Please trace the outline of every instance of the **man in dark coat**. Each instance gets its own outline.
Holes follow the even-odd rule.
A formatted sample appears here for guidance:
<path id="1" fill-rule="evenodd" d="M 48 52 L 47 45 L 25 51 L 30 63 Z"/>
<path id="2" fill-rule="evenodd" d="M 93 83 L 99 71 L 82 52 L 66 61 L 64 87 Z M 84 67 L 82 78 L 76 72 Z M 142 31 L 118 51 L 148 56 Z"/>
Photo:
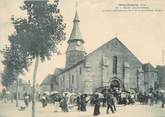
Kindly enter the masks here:
<path id="1" fill-rule="evenodd" d="M 165 100 L 164 94 L 162 93 L 160 97 L 162 104 L 162 106 L 160 107 L 164 108 Z"/>
<path id="2" fill-rule="evenodd" d="M 104 93 L 103 96 L 104 96 L 102 106 L 105 107 L 106 107 L 106 93 Z"/>
<path id="3" fill-rule="evenodd" d="M 42 107 L 46 107 L 48 103 L 47 95 L 45 94 L 44 93 L 41 100 L 42 104 Z"/>
<path id="4" fill-rule="evenodd" d="M 100 103 L 99 96 L 97 94 L 95 97 L 94 103 L 95 107 L 94 105 L 94 111 L 93 115 L 96 116 L 100 114 Z"/>
<path id="5" fill-rule="evenodd" d="M 87 101 L 86 100 L 86 96 L 85 95 L 81 95 L 80 97 L 81 103 L 81 109 L 79 110 L 84 111 L 86 111 L 86 105 Z"/>
<path id="6" fill-rule="evenodd" d="M 81 102 L 79 94 L 76 99 L 76 101 L 78 108 L 76 109 L 81 110 Z"/>
<path id="7" fill-rule="evenodd" d="M 109 112 L 109 108 L 110 108 L 112 113 L 114 113 L 114 111 L 112 107 L 113 103 L 113 99 L 112 94 L 108 93 L 110 94 L 107 94 L 107 115 Z"/>
<path id="8" fill-rule="evenodd" d="M 29 104 L 29 94 L 28 96 L 27 91 L 24 95 L 24 102 L 27 107 Z"/>
<path id="9" fill-rule="evenodd" d="M 115 96 L 111 95 L 112 97 L 112 106 L 114 111 L 116 111 L 116 109 L 114 97 Z"/>

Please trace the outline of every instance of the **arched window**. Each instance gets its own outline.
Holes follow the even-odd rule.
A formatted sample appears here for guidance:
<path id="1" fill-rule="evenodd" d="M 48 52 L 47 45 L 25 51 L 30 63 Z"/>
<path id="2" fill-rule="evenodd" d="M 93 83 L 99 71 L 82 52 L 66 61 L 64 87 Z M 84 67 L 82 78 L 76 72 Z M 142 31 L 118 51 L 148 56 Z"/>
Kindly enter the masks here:
<path id="1" fill-rule="evenodd" d="M 63 89 L 65 86 L 65 77 L 63 75 L 63 82 L 62 80 L 63 84 Z"/>
<path id="2" fill-rule="evenodd" d="M 74 75 L 72 75 L 72 84 L 74 84 Z"/>
<path id="3" fill-rule="evenodd" d="M 117 74 L 117 56 L 113 56 L 113 74 Z"/>
<path id="4" fill-rule="evenodd" d="M 80 66 L 80 69 L 79 74 L 81 75 L 82 74 L 82 70 Z"/>
<path id="5" fill-rule="evenodd" d="M 51 83 L 50 86 L 51 91 L 53 91 L 54 87 L 53 83 Z"/>

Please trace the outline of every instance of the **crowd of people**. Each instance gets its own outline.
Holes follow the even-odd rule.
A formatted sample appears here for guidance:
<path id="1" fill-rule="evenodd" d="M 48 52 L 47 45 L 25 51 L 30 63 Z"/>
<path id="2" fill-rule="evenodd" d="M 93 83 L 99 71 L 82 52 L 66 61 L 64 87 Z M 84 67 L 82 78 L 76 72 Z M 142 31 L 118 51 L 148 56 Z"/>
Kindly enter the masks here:
<path id="1" fill-rule="evenodd" d="M 165 98 L 164 93 L 162 93 L 158 91 L 150 91 L 149 93 L 143 92 L 145 93 L 139 92 L 139 94 L 137 96 L 138 101 L 142 104 L 147 104 L 151 106 L 155 104 L 158 104 L 158 102 L 161 102 L 161 107 L 164 108 Z"/>
<path id="2" fill-rule="evenodd" d="M 86 109 L 87 104 L 91 104 L 89 105 L 94 106 L 94 110 L 93 115 L 96 116 L 100 114 L 100 107 L 106 107 L 106 113 L 109 114 L 109 110 L 112 112 L 110 113 L 115 113 L 116 109 L 116 104 L 120 104 L 125 105 L 135 104 L 135 102 L 140 102 L 140 104 L 146 104 L 151 105 L 156 104 L 160 101 L 162 102 L 161 106 L 163 109 L 165 100 L 164 93 L 161 93 L 157 91 L 151 91 L 147 93 L 137 92 L 139 93 L 133 93 L 125 91 L 117 91 L 107 90 L 107 91 L 99 93 L 100 92 L 96 92 L 93 94 L 88 95 L 86 94 L 74 94 L 73 98 L 70 97 L 72 96 L 67 96 L 70 94 L 65 93 L 65 94 L 61 96 L 56 96 L 60 94 L 56 94 L 53 99 L 49 97 L 51 96 L 47 97 L 44 93 L 42 100 L 41 98 L 41 101 L 44 108 L 50 101 L 51 103 L 50 99 L 54 101 L 52 102 L 55 103 L 56 103 L 56 107 L 60 107 L 63 112 L 69 112 L 70 107 L 75 106 L 77 106 L 77 110 L 80 111 L 84 112 L 87 111 L 87 107 Z"/>
<path id="3" fill-rule="evenodd" d="M 131 92 L 118 90 L 114 90 L 108 89 L 110 90 L 105 90 L 102 92 L 96 92 L 92 94 L 78 94 L 67 92 L 61 93 L 57 93 L 59 92 L 49 94 L 45 93 L 39 96 L 39 99 L 42 104 L 43 109 L 44 108 L 50 103 L 55 105 L 55 111 L 58 111 L 58 109 L 62 109 L 60 110 L 64 112 L 69 112 L 74 107 L 76 107 L 78 111 L 82 111 L 83 112 L 87 111 L 87 105 L 90 105 L 94 107 L 93 115 L 96 116 L 100 114 L 100 107 L 104 107 L 107 109 L 105 110 L 108 115 L 111 111 L 111 113 L 115 113 L 116 110 L 117 112 L 116 104 L 122 105 L 126 105 L 135 104 L 135 102 L 140 102 L 140 104 L 144 104 L 152 106 L 152 105 L 157 104 L 159 103 L 157 102 L 161 102 L 161 107 L 164 108 L 165 98 L 164 93 L 158 91 L 150 90 L 148 93 L 144 92 Z M 24 96 L 24 102 L 26 107 L 28 107 L 30 102 L 31 102 L 31 96 L 27 93 L 25 93 Z M 5 103 L 6 103 L 7 99 L 7 93 L 6 89 L 3 89 L 2 92 L 2 96 L 1 96 Z"/>
<path id="4" fill-rule="evenodd" d="M 63 112 L 69 112 L 69 109 L 73 106 L 77 106 L 77 110 L 80 111 L 84 112 L 87 111 L 87 107 L 86 109 L 87 104 L 91 104 L 89 105 L 94 106 L 94 110 L 93 115 L 96 116 L 100 114 L 100 107 L 106 107 L 106 113 L 109 114 L 109 110 L 112 112 L 110 113 L 115 113 L 116 109 L 116 103 L 121 104 L 127 105 L 130 104 L 134 104 L 135 102 L 135 98 L 134 94 L 126 92 L 116 92 L 108 90 L 108 91 L 102 93 L 96 92 L 93 94 L 88 95 L 86 94 L 74 94 L 74 96 L 72 95 L 69 96 L 69 93 L 65 93 L 61 95 L 59 93 L 52 95 L 43 94 L 41 98 L 42 106 L 45 107 L 46 107 L 48 103 L 54 103 L 56 108 L 58 105 L 58 109 L 60 107 Z M 57 112 L 57 109 L 56 110 Z"/>
<path id="5" fill-rule="evenodd" d="M 4 89 L 3 87 L 2 92 L 0 96 L 0 99 L 3 100 L 4 103 L 6 103 L 10 100 L 12 103 L 14 99 L 14 97 L 5 87 Z"/>

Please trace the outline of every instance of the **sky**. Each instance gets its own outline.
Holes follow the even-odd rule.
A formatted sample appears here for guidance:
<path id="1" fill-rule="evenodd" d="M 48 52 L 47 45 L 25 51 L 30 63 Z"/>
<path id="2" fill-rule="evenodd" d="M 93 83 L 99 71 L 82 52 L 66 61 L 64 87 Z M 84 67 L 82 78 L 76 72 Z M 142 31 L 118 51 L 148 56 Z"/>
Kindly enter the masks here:
<path id="1" fill-rule="evenodd" d="M 99 47 L 113 38 L 117 36 L 122 43 L 127 46 L 132 53 L 143 63 L 150 63 L 155 66 L 161 64 L 162 64 L 162 50 L 165 50 L 165 0 L 60 0 L 59 6 L 62 14 L 64 18 L 64 22 L 66 23 L 66 27 L 65 31 L 67 34 L 67 40 L 63 42 L 62 46 L 59 46 L 62 54 L 57 56 L 57 55 L 52 56 L 51 60 L 47 61 L 43 63 L 40 62 L 37 76 L 37 83 L 41 83 L 44 78 L 49 74 L 52 74 L 56 68 L 63 68 L 65 65 L 65 53 L 67 46 L 67 41 L 69 38 L 70 33 L 73 25 L 72 21 L 74 17 L 76 6 L 76 1 L 78 1 L 78 7 L 77 9 L 80 21 L 80 28 L 85 44 L 84 44 L 87 54 L 93 51 Z M 24 0 L 0 0 L 0 50 L 2 50 L 5 46 L 9 44 L 8 39 L 9 34 L 13 33 L 14 29 L 10 19 L 12 16 L 19 17 L 24 17 L 25 13 L 19 9 Z M 162 11 L 129 11 L 113 12 L 112 10 L 116 8 L 120 4 L 144 4 L 148 7 L 153 10 L 158 9 Z M 20 78 L 27 80 L 32 80 L 33 71 L 34 67 L 34 64 L 32 64 L 28 72 L 25 73 L 25 75 L 20 75 Z M 4 67 L 0 62 L 0 73 L 2 73 Z M 3 61 L 2 53 L 0 53 L 0 61 Z"/>

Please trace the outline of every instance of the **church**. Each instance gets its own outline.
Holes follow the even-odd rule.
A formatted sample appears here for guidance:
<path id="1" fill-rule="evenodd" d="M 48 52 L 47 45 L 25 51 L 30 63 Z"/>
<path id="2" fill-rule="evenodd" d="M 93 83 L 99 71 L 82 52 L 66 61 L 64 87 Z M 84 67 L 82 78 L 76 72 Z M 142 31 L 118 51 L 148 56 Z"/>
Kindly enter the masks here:
<path id="1" fill-rule="evenodd" d="M 75 16 L 73 22 L 73 27 L 70 36 L 69 40 L 67 41 L 68 45 L 66 52 L 66 61 L 65 68 L 57 68 L 53 74 L 49 74 L 47 78 L 41 83 L 41 90 L 46 91 L 56 91 L 63 92 L 68 91 L 78 93 L 78 92 L 82 93 L 86 93 L 90 94 L 102 88 L 116 88 L 128 91 L 132 90 L 139 91 L 143 91 L 141 92 L 147 91 L 151 88 L 156 90 L 162 88 L 159 86 L 165 87 L 165 66 L 158 66 L 155 68 L 149 63 L 143 64 L 120 40 L 116 37 L 112 39 L 108 42 L 103 45 L 92 52 L 88 54 L 86 52 L 84 46 L 85 41 L 83 40 L 79 26 L 80 21 L 76 10 Z"/>

